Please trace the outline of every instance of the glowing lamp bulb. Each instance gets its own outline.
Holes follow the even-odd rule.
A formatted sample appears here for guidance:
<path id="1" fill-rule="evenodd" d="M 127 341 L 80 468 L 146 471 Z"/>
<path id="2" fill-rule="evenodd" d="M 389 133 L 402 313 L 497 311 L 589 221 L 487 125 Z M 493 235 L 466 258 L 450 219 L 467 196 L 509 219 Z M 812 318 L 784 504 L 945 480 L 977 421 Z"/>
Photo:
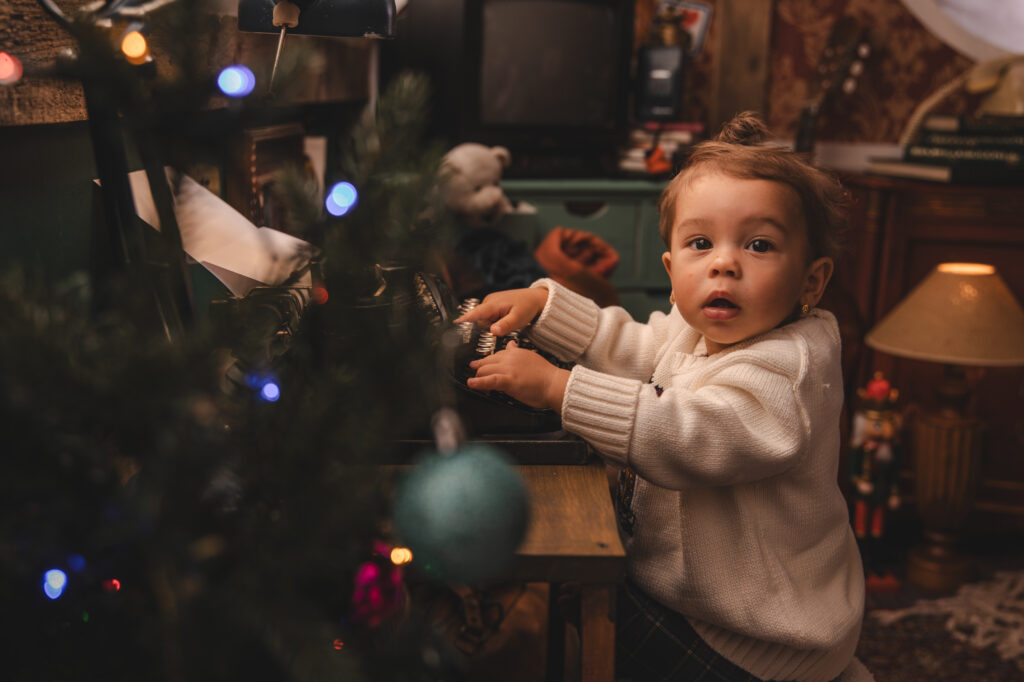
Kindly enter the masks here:
<path id="1" fill-rule="evenodd" d="M 351 183 L 345 182 L 339 182 L 333 185 L 325 201 L 325 205 L 328 212 L 336 217 L 344 215 L 355 205 L 358 200 L 358 193 L 355 187 Z"/>
<path id="2" fill-rule="evenodd" d="M 121 583 L 118 579 L 114 578 L 113 579 L 109 579 L 102 582 L 102 588 L 107 592 L 116 592 L 120 590 L 121 586 Z"/>
<path id="3" fill-rule="evenodd" d="M 22 64 L 16 57 L 6 52 L 0 51 L 0 85 L 12 84 L 16 82 L 21 78 L 23 71 Z"/>
<path id="4" fill-rule="evenodd" d="M 225 68 L 221 71 L 218 77 L 217 82 L 219 88 L 226 96 L 238 98 L 248 96 L 254 89 L 256 80 L 252 71 L 247 67 L 243 65 L 233 65 Z"/>
<path id="5" fill-rule="evenodd" d="M 318 286 L 311 289 L 312 297 L 315 303 L 319 305 L 323 305 L 328 301 L 329 295 L 327 289 L 323 287 Z"/>
<path id="6" fill-rule="evenodd" d="M 336 650 L 342 650 L 344 647 L 344 643 L 341 638 L 337 638 L 333 640 L 332 646 Z"/>
<path id="7" fill-rule="evenodd" d="M 259 395 L 261 399 L 267 402 L 274 402 L 278 400 L 280 396 L 280 388 L 274 381 L 268 381 L 261 387 Z"/>
<path id="8" fill-rule="evenodd" d="M 130 63 L 135 64 L 139 64 L 145 61 L 149 51 L 148 45 L 145 37 L 138 31 L 131 31 L 124 36 L 121 43 L 121 48 L 122 52 Z"/>
<path id="9" fill-rule="evenodd" d="M 406 564 L 412 561 L 413 557 L 411 550 L 405 547 L 394 547 L 390 554 L 390 559 L 394 565 L 399 565 Z"/>
<path id="10" fill-rule="evenodd" d="M 47 597 L 53 600 L 58 599 L 65 591 L 67 584 L 67 576 L 64 571 L 57 569 L 50 569 L 44 573 L 43 590 Z"/>

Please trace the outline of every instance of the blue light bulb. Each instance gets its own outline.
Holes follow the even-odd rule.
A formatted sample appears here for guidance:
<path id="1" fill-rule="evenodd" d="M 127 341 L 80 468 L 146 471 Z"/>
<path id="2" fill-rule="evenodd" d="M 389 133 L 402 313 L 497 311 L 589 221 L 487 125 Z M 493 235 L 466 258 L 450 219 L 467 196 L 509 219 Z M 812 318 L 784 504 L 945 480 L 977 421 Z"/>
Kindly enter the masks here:
<path id="1" fill-rule="evenodd" d="M 349 182 L 338 182 L 333 185 L 325 201 L 325 207 L 330 214 L 336 216 L 341 216 L 347 213 L 358 201 L 358 193 L 355 187 Z"/>
<path id="2" fill-rule="evenodd" d="M 50 569 L 44 573 L 43 590 L 46 595 L 52 600 L 59 598 L 65 590 L 67 585 L 67 576 L 64 571 L 57 569 Z"/>
<path id="3" fill-rule="evenodd" d="M 261 388 L 259 395 L 262 400 L 269 402 L 274 402 L 278 400 L 280 396 L 280 388 L 274 381 L 267 381 Z"/>
<path id="4" fill-rule="evenodd" d="M 73 554 L 68 556 L 67 561 L 69 568 L 76 573 L 83 571 L 86 565 L 86 561 L 84 557 L 78 554 Z"/>
<path id="5" fill-rule="evenodd" d="M 225 95 L 238 98 L 247 96 L 252 92 L 255 86 L 255 77 L 252 71 L 247 67 L 243 65 L 233 65 L 225 68 L 220 72 L 217 81 L 218 86 Z"/>

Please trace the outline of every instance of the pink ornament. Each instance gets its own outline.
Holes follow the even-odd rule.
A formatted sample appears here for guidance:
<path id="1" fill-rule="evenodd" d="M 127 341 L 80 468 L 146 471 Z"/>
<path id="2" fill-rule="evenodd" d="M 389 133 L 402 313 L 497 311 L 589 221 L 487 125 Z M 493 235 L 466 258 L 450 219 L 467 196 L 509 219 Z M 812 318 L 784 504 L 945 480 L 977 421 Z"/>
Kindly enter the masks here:
<path id="1" fill-rule="evenodd" d="M 357 623 L 377 627 L 401 611 L 404 601 L 404 592 L 401 568 L 391 563 L 388 559 L 390 548 L 384 543 L 374 542 L 374 554 L 383 557 L 363 563 L 357 570 L 354 580 L 354 591 L 352 597 L 352 620 Z"/>

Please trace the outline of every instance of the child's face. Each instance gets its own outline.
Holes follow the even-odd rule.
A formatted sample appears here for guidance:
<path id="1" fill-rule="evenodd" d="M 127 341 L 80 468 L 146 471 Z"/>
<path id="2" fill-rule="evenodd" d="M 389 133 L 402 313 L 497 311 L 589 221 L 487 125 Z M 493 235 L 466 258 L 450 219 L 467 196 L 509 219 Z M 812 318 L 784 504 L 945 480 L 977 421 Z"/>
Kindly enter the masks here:
<path id="1" fill-rule="evenodd" d="M 759 179 L 741 179 L 715 172 L 706 172 L 694 178 L 676 202 L 670 249 L 662 258 L 671 279 L 675 304 L 688 324 L 704 334 L 709 354 L 778 326 L 804 303 L 813 306 L 819 300 L 833 268 L 831 260 L 823 257 L 809 264 L 807 229 L 797 193 L 785 184 Z"/>

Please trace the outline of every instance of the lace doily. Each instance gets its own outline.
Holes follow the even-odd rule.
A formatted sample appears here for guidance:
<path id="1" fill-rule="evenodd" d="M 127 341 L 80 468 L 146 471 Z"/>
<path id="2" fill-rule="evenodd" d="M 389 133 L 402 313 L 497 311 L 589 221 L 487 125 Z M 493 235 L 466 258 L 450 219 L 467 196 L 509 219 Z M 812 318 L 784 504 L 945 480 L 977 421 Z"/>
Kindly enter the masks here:
<path id="1" fill-rule="evenodd" d="M 1024 672 L 1024 571 L 996 573 L 992 581 L 963 585 L 954 596 L 932 600 L 920 600 L 912 606 L 904 609 L 874 611 L 869 614 L 885 626 L 910 616 L 947 615 L 945 626 L 954 638 L 979 648 L 993 647 L 1003 660 L 1012 661 Z"/>

